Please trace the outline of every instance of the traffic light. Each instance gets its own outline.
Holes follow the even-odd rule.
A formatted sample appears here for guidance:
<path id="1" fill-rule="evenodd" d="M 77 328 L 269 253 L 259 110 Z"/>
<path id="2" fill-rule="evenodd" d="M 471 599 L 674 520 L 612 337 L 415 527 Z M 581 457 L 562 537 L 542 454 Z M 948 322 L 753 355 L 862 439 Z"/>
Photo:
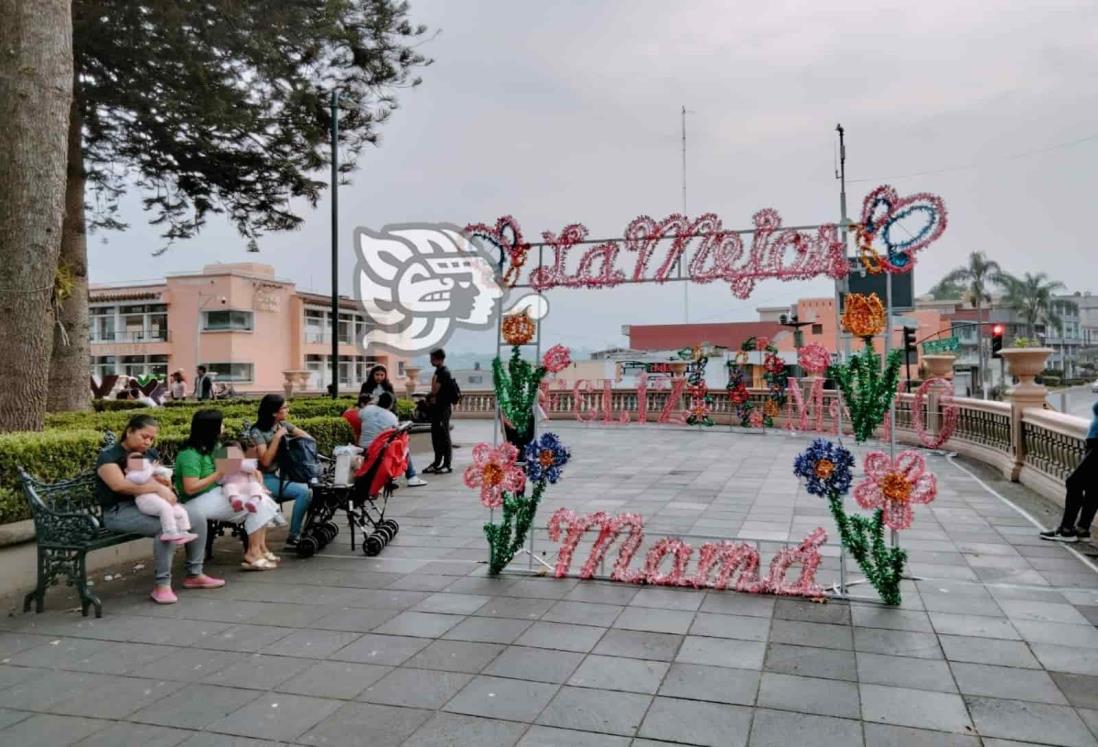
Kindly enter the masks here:
<path id="1" fill-rule="evenodd" d="M 992 358 L 1002 358 L 1001 353 L 1003 345 L 1004 325 L 1000 324 L 995 324 L 992 329 L 991 346 L 991 351 Z"/>
<path id="2" fill-rule="evenodd" d="M 903 344 L 907 360 L 917 358 L 916 337 L 916 328 L 905 326 L 903 329 Z"/>

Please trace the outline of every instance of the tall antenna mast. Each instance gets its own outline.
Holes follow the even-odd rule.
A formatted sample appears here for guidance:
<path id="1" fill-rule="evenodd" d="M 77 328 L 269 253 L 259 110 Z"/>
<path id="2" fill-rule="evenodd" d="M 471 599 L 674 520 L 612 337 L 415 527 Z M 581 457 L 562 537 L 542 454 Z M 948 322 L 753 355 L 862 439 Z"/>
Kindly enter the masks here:
<path id="1" fill-rule="evenodd" d="M 682 104 L 681 110 L 682 167 L 682 215 L 687 216 L 687 159 L 686 122 L 687 109 Z M 689 283 L 683 282 L 684 323 L 689 323 L 689 314 L 688 291 Z M 678 262 L 678 274 L 681 279 L 683 272 L 683 264 L 684 256 L 680 255 Z"/>

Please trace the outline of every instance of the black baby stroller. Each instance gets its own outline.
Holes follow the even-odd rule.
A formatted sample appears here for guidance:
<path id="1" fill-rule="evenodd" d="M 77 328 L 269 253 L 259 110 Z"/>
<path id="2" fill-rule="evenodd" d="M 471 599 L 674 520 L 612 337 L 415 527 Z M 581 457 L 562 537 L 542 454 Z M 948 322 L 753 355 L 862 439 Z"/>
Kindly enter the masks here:
<path id="1" fill-rule="evenodd" d="M 385 518 L 386 503 L 396 488 L 395 479 L 404 474 L 407 467 L 408 451 L 408 432 L 413 424 L 408 422 L 382 432 L 371 443 L 351 485 L 335 485 L 330 481 L 314 486 L 312 500 L 297 547 L 298 557 L 310 557 L 331 542 L 339 534 L 339 527 L 333 520 L 337 512 L 344 512 L 350 529 L 351 551 L 355 550 L 355 527 L 359 528 L 365 536 L 361 546 L 366 556 L 377 556 L 399 531 L 399 524 L 394 520 Z"/>

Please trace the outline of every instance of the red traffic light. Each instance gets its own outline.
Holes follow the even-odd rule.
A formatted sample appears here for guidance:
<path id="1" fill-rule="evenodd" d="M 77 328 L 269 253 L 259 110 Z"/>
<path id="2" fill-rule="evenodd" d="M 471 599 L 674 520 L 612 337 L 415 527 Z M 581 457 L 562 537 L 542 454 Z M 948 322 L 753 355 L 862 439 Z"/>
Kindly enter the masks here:
<path id="1" fill-rule="evenodd" d="M 1003 324 L 997 324 L 993 326 L 993 335 L 998 336 L 1003 335 L 1005 329 Z"/>

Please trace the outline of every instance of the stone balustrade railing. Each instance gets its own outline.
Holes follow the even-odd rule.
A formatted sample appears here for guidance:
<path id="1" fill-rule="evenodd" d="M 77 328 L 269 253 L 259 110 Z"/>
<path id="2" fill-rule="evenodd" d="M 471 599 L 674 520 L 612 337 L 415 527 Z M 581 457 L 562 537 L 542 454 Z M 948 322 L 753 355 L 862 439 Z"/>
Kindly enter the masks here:
<path id="1" fill-rule="evenodd" d="M 1008 478 L 1022 483 L 1053 500 L 1063 503 L 1063 478 L 1072 471 L 1082 458 L 1088 422 L 1081 418 L 1010 402 L 995 402 L 955 397 L 952 402 L 958 409 L 955 431 L 942 449 L 959 453 L 991 465 Z M 609 389 L 609 408 L 604 401 L 605 389 L 593 388 L 550 390 L 546 409 L 551 421 L 582 421 L 614 427 L 626 414 L 630 422 L 637 422 L 640 411 L 637 389 Z M 455 409 L 454 418 L 492 419 L 495 415 L 495 394 L 490 391 L 464 392 L 462 403 Z M 914 395 L 904 393 L 897 396 L 896 419 L 896 441 L 910 445 L 921 445 L 919 434 L 915 433 L 912 409 L 915 405 Z M 725 390 L 710 391 L 712 399 L 711 416 L 719 426 L 740 426 L 739 417 Z M 943 403 L 929 396 L 922 404 L 926 432 L 934 436 L 944 419 Z M 667 406 L 670 391 L 649 389 L 646 394 L 647 407 L 646 422 L 656 423 Z M 834 433 L 839 407 L 836 391 L 825 389 L 823 399 L 823 427 L 825 433 Z M 775 428 L 785 430 L 798 418 L 788 402 L 775 419 Z M 761 408 L 767 400 L 767 390 L 750 390 L 751 401 Z M 683 395 L 671 407 L 674 414 L 679 415 L 689 406 L 689 396 Z M 810 428 L 817 423 L 806 392 Z"/>

